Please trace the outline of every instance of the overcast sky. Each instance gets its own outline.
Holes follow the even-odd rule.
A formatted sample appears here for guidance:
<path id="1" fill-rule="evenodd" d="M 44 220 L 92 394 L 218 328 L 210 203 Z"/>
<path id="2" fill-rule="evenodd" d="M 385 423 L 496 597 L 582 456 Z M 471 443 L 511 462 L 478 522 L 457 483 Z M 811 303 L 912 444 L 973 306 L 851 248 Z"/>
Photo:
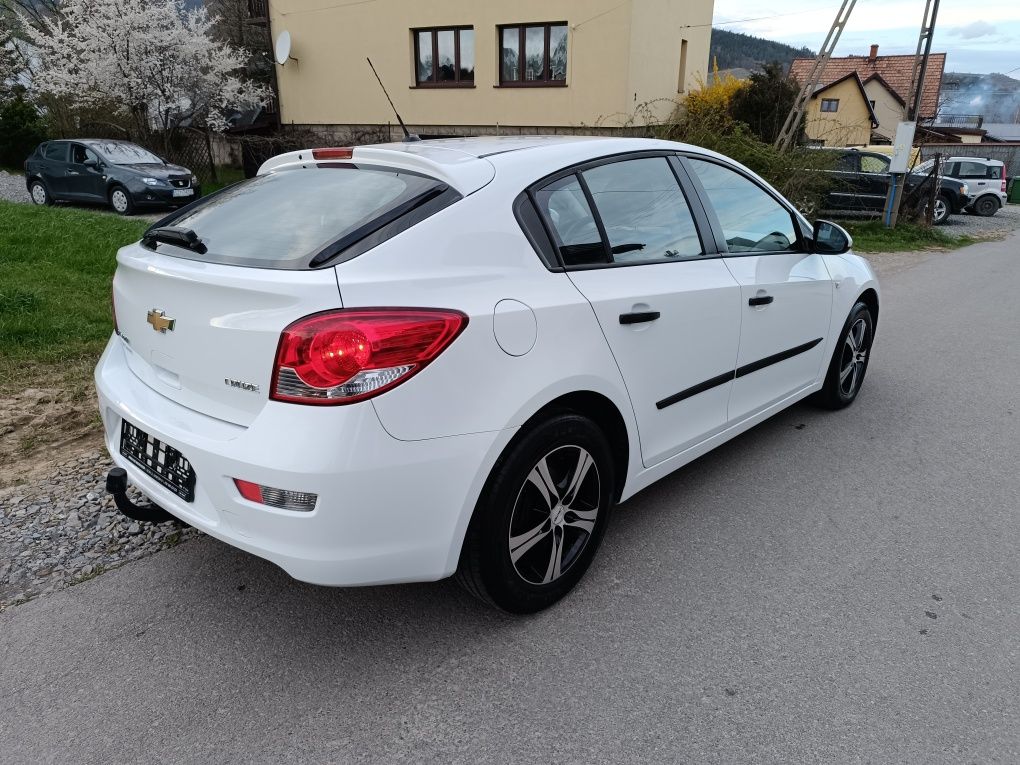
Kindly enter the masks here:
<path id="1" fill-rule="evenodd" d="M 942 0 L 937 21 L 933 52 L 948 52 L 947 70 L 961 72 L 1012 72 L 1012 76 L 1020 78 L 1020 0 Z M 715 24 L 727 30 L 742 32 L 816 50 L 820 47 L 841 4 L 841 0 L 787 0 L 780 4 L 774 0 L 715 0 Z M 915 53 L 926 0 L 858 0 L 835 53 L 839 56 L 866 54 L 872 43 L 880 44 L 880 54 Z"/>

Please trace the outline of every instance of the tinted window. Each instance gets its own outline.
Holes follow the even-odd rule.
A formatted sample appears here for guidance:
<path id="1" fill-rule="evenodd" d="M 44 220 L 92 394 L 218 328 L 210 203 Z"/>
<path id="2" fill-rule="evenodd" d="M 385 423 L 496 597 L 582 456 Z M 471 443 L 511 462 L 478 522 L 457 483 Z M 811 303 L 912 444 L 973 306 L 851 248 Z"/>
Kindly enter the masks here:
<path id="1" fill-rule="evenodd" d="M 838 157 L 836 164 L 836 169 L 840 171 L 849 172 L 856 172 L 858 167 L 857 162 L 857 156 L 853 154 L 843 154 Z"/>
<path id="2" fill-rule="evenodd" d="M 445 187 L 434 179 L 413 173 L 346 166 L 284 171 L 261 176 L 235 184 L 172 221 L 172 225 L 193 229 L 209 250 L 202 256 L 188 255 L 205 261 L 279 268 L 303 268 L 313 255 L 327 245 L 390 213 L 400 206 L 424 199 L 423 195 Z M 167 248 L 167 252 L 181 252 Z"/>
<path id="3" fill-rule="evenodd" d="M 862 172 L 869 173 L 886 173 L 891 163 L 891 158 L 867 154 L 861 154 L 861 166 Z"/>
<path id="4" fill-rule="evenodd" d="M 785 251 L 796 248 L 798 240 L 791 213 L 765 190 L 744 176 L 730 169 L 708 161 L 693 159 L 689 162 L 701 182 L 718 217 L 731 253 Z"/>
<path id="5" fill-rule="evenodd" d="M 62 142 L 51 142 L 45 146 L 44 156 L 47 160 L 58 161 L 67 161 L 67 144 Z"/>
<path id="6" fill-rule="evenodd" d="M 582 173 L 606 232 L 614 262 L 633 262 L 667 260 L 698 256 L 703 252 L 695 223 L 685 198 L 667 159 L 662 156 L 617 162 L 599 166 Z"/>
<path id="7" fill-rule="evenodd" d="M 552 183 L 536 192 L 535 197 L 541 214 L 545 216 L 551 225 L 556 247 L 564 264 L 568 266 L 579 265 L 602 264 L 609 262 L 606 250 L 587 199 L 576 176 L 572 175 Z"/>

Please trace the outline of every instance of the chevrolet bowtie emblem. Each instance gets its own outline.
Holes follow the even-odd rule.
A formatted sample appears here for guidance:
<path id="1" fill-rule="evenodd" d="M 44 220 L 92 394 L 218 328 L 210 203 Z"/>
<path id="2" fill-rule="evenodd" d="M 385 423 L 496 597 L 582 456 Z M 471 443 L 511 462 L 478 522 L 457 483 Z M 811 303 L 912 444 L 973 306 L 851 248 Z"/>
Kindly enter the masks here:
<path id="1" fill-rule="evenodd" d="M 147 313 L 147 322 L 152 326 L 154 330 L 164 334 L 168 331 L 174 331 L 175 319 L 168 318 L 163 310 L 153 309 Z"/>

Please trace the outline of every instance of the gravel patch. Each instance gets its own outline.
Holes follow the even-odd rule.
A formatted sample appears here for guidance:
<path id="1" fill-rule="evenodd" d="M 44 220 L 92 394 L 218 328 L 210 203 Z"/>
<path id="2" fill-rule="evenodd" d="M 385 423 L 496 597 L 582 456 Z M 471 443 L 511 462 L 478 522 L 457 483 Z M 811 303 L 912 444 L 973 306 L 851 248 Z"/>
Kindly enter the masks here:
<path id="1" fill-rule="evenodd" d="M 0 489 L 0 611 L 31 599 L 90 579 L 108 570 L 175 545 L 198 534 L 194 529 L 171 523 L 155 525 L 134 522 L 121 514 L 105 491 L 105 477 L 112 464 L 105 452 L 98 451 L 58 464 L 42 482 Z"/>
<path id="2" fill-rule="evenodd" d="M 16 202 L 30 202 L 31 200 L 25 185 L 25 180 L 23 176 L 9 173 L 4 171 L 0 171 L 0 200 Z"/>
<path id="3" fill-rule="evenodd" d="M 982 217 L 965 213 L 951 216 L 947 222 L 937 229 L 951 237 L 959 238 L 965 236 L 986 239 L 1000 239 L 1020 228 L 1020 205 L 1014 204 L 1008 204 L 992 217 Z"/>

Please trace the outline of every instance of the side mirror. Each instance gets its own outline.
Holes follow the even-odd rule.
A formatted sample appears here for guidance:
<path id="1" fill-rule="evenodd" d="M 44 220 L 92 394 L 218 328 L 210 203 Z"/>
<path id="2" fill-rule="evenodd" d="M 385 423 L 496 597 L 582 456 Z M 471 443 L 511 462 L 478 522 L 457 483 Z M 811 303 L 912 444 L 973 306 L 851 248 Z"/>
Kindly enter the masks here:
<path id="1" fill-rule="evenodd" d="M 842 227 L 829 221 L 821 220 L 815 222 L 813 231 L 812 252 L 820 254 L 830 254 L 839 255 L 847 252 L 852 248 L 853 240 L 849 233 Z"/>
<path id="2" fill-rule="evenodd" d="M 98 170 L 101 168 L 101 164 L 98 160 L 94 159 L 86 159 L 83 163 L 84 166 L 94 170 Z"/>

